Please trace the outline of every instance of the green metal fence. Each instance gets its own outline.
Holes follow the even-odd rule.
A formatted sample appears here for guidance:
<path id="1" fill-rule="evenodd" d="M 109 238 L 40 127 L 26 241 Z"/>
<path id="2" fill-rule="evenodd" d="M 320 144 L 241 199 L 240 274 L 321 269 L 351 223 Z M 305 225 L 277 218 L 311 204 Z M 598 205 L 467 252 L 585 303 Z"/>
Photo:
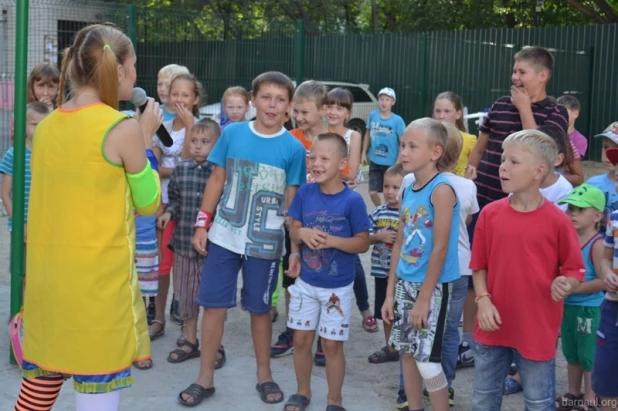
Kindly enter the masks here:
<path id="1" fill-rule="evenodd" d="M 343 30 L 305 29 L 302 24 L 283 16 L 212 15 L 201 12 L 184 12 L 78 0 L 30 0 L 29 69 L 41 61 L 59 62 L 58 54 L 69 44 L 74 33 L 86 24 L 97 22 L 111 22 L 125 30 L 135 42 L 138 56 L 138 83 L 154 96 L 158 69 L 167 64 L 176 63 L 188 66 L 204 84 L 208 95 L 206 103 L 217 102 L 225 88 L 232 85 L 250 86 L 251 79 L 265 70 L 280 70 L 293 77 L 369 84 L 374 93 L 385 85 L 394 88 L 399 96 L 395 109 L 408 122 L 418 117 L 431 115 L 432 100 L 440 91 L 451 90 L 461 95 L 470 113 L 488 109 L 495 99 L 509 92 L 512 57 L 522 46 L 539 45 L 552 49 L 556 60 L 556 70 L 548 89 L 549 95 L 574 94 L 581 101 L 583 109 L 576 127 L 587 136 L 596 134 L 618 118 L 617 76 L 618 58 L 615 50 L 618 37 L 618 25 L 597 25 L 555 28 L 506 29 L 400 34 L 345 34 Z M 4 151 L 9 147 L 8 122 L 13 113 L 12 98 L 15 0 L 0 0 L 1 15 L 0 28 L 0 150 Z M 591 140 L 588 158 L 598 160 L 600 156 L 600 142 Z M 470 122 L 471 131 L 476 133 L 477 127 Z"/>

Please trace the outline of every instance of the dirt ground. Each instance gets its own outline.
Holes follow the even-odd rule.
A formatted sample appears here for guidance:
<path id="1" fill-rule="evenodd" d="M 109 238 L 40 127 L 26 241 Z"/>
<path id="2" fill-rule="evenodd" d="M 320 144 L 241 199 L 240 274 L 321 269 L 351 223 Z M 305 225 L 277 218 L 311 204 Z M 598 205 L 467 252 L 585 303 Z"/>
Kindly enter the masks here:
<path id="1" fill-rule="evenodd" d="M 353 315 L 350 340 L 346 345 L 347 372 L 344 387 L 344 403 L 349 411 L 393 410 L 398 388 L 398 363 L 375 365 L 368 363 L 367 356 L 385 344 L 382 329 L 373 335 L 362 330 L 360 315 L 356 309 Z M 248 314 L 238 309 L 230 310 L 223 342 L 229 355 L 229 360 L 225 367 L 216 373 L 217 394 L 197 409 L 207 409 L 221 411 L 241 409 L 258 411 L 283 409 L 281 405 L 266 406 L 261 403 L 254 389 L 255 380 L 253 355 Z M 165 359 L 179 333 L 179 327 L 168 322 L 166 335 L 153 343 L 154 368 L 144 372 L 135 371 L 136 385 L 122 393 L 121 410 L 142 411 L 157 411 L 183 409 L 175 402 L 178 392 L 192 382 L 197 374 L 199 360 L 190 360 L 181 364 L 169 364 Z M 17 367 L 9 364 L 9 345 L 7 333 L 1 333 L 0 338 L 0 410 L 11 410 L 21 383 Z M 6 229 L 6 217 L 0 217 L 0 266 L 5 267 L 0 273 L 0 318 L 8 318 L 9 300 L 9 235 Z M 452 411 L 470 410 L 474 369 L 458 370 L 454 386 L 457 402 Z M 294 392 L 295 386 L 292 356 L 272 360 L 274 375 L 287 396 Z M 314 396 L 310 410 L 324 409 L 326 392 L 325 369 L 313 368 Z M 65 384 L 59 401 L 54 410 L 62 411 L 75 409 L 71 384 Z M 565 360 L 559 351 L 557 363 L 557 393 L 564 393 L 567 389 Z M 523 395 L 519 393 L 504 398 L 502 410 L 513 411 L 523 409 Z M 373 309 L 373 281 L 369 275 L 369 252 L 361 256 L 367 274 L 371 308 Z M 584 167 L 586 178 L 604 172 L 602 164 L 585 162 Z M 273 327 L 273 342 L 286 325 L 282 314 Z M 358 189 L 371 209 L 366 183 L 361 183 Z M 282 298 L 279 305 L 280 313 L 285 312 Z"/>

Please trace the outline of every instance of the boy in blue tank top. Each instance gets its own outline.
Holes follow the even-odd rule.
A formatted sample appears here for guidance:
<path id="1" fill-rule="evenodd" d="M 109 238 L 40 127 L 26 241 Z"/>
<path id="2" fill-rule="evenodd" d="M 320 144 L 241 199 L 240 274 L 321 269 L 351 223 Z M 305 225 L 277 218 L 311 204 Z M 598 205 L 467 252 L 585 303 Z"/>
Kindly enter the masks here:
<path id="1" fill-rule="evenodd" d="M 449 410 L 448 385 L 441 363 L 443 338 L 452 284 L 460 275 L 458 256 L 458 234 L 460 219 L 460 205 L 454 190 L 448 179 L 440 173 L 456 162 L 459 153 L 447 150 L 448 132 L 446 127 L 438 121 L 428 118 L 412 121 L 400 139 L 400 162 L 406 172 L 415 174 L 416 181 L 404 190 L 400 210 L 401 220 L 392 253 L 392 261 L 399 262 L 390 266 L 386 297 L 382 310 L 382 317 L 385 322 L 394 323 L 389 344 L 402 352 L 402 368 L 409 411 L 423 410 L 422 382 L 424 382 L 429 394 L 431 406 L 434 411 L 444 411 Z"/>
<path id="2" fill-rule="evenodd" d="M 294 361 L 298 387 L 297 392 L 288 399 L 284 410 L 305 410 L 311 399 L 312 346 L 317 329 L 322 342 L 322 347 L 326 360 L 326 371 L 328 376 L 328 410 L 342 411 L 342 389 L 345 373 L 343 343 L 348 340 L 355 276 L 355 256 L 369 249 L 369 233 L 370 223 L 364 201 L 361 196 L 343 183 L 341 175 L 347 164 L 347 145 L 343 137 L 334 133 L 323 133 L 312 146 L 309 161 L 314 182 L 300 187 L 288 211 L 290 219 L 290 235 L 292 250 L 286 275 L 298 279 L 289 287 L 290 299 L 287 325 L 294 330 Z"/>
<path id="3" fill-rule="evenodd" d="M 562 350 L 568 364 L 568 378 L 569 392 L 558 398 L 556 405 L 557 409 L 581 407 L 596 404 L 596 394 L 592 391 L 591 378 L 595 352 L 597 330 L 600 319 L 600 306 L 603 301 L 605 288 L 600 267 L 604 252 L 603 237 L 597 232 L 605 207 L 605 195 L 601 190 L 589 184 L 582 184 L 571 192 L 568 197 L 558 204 L 568 204 L 567 214 L 571 219 L 577 232 L 585 267 L 585 281 L 570 295 L 565 299 L 563 318 L 561 328 Z M 582 378 L 585 392 L 581 393 Z"/>

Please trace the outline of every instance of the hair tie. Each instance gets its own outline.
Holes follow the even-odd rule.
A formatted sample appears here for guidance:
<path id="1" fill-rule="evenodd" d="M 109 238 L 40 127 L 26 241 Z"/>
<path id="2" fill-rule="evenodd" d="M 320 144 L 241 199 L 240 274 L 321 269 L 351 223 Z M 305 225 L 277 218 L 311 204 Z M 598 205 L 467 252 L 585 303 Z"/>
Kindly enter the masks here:
<path id="1" fill-rule="evenodd" d="M 103 47 L 104 51 L 106 49 L 111 49 L 111 47 L 107 44 L 106 43 Z"/>

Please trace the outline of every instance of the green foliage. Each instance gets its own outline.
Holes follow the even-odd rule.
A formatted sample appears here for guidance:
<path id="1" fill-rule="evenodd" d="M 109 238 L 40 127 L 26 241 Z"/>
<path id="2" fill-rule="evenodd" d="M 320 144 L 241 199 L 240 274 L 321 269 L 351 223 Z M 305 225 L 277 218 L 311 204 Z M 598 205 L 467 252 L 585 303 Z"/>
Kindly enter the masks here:
<path id="1" fill-rule="evenodd" d="M 618 0 L 545 0 L 540 13 L 536 12 L 537 0 L 115 0 L 120 3 L 135 4 L 139 7 L 140 41 L 196 40 L 201 39 L 215 40 L 246 39 L 275 35 L 279 37 L 291 37 L 295 35 L 296 20 L 303 18 L 307 32 L 321 34 L 390 32 L 397 33 L 442 30 L 464 30 L 468 29 L 530 27 L 540 24 L 545 27 L 618 22 Z"/>

